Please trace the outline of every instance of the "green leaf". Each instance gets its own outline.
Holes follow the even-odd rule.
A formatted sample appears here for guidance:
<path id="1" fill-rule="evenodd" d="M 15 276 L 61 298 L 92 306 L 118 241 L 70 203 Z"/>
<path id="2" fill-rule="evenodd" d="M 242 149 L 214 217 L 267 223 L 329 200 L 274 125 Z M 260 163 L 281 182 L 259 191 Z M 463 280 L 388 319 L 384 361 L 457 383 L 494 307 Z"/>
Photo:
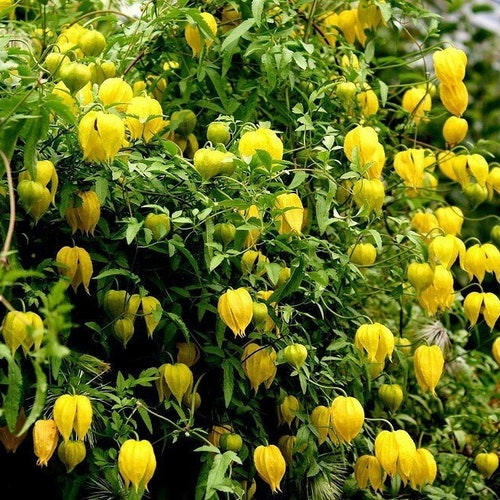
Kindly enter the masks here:
<path id="1" fill-rule="evenodd" d="M 33 365 L 36 377 L 36 391 L 33 405 L 30 413 L 23 427 L 19 432 L 20 435 L 27 431 L 32 424 L 36 421 L 43 411 L 45 406 L 47 387 L 48 387 L 45 373 L 43 371 L 38 361 L 34 361 Z"/>
<path id="2" fill-rule="evenodd" d="M 294 268 L 289 279 L 284 286 L 277 289 L 273 293 L 268 300 L 268 303 L 277 302 L 284 298 L 288 296 L 298 289 L 304 277 L 305 262 L 303 257 L 299 255 L 299 261 L 298 265 Z"/>
<path id="3" fill-rule="evenodd" d="M 14 431 L 19 411 L 21 398 L 22 380 L 22 374 L 20 368 L 16 363 L 8 348 L 4 344 L 0 344 L 0 357 L 6 359 L 8 363 L 8 374 L 7 378 L 8 382 L 8 386 L 3 408 L 5 417 L 10 431 Z"/>
<path id="4" fill-rule="evenodd" d="M 222 364 L 223 372 L 223 388 L 225 407 L 227 408 L 231 401 L 233 393 L 234 387 L 234 373 L 232 364 L 230 359 L 225 359 Z"/>
<path id="5" fill-rule="evenodd" d="M 137 406 L 138 412 L 140 415 L 145 425 L 150 433 L 151 434 L 153 434 L 153 428 L 149 413 L 148 412 L 144 407 L 142 402 L 142 404 Z"/>
<path id="6" fill-rule="evenodd" d="M 261 23 L 261 18 L 264 5 L 264 0 L 252 0 L 252 15 L 255 20 L 255 22 L 259 27 Z"/>
<path id="7" fill-rule="evenodd" d="M 25 135 L 24 152 L 24 167 L 29 173 L 32 179 L 36 179 L 36 164 L 37 160 L 38 144 L 44 134 L 46 133 L 48 124 L 48 118 L 45 112 L 41 109 L 39 109 L 40 115 L 33 118 L 29 123 L 28 130 Z"/>
<path id="8" fill-rule="evenodd" d="M 0 150 L 3 151 L 9 161 L 11 160 L 20 133 L 26 121 L 26 118 L 13 117 L 6 124 L 2 124 L 0 131 Z M 3 174 L 5 167 L 4 163 L 0 159 L 0 173 Z M 1 100 L 0 103 L 4 103 Z"/>
<path id="9" fill-rule="evenodd" d="M 229 31 L 229 33 L 222 44 L 221 49 L 222 53 L 229 48 L 228 47 L 235 43 L 246 33 L 252 28 L 255 23 L 255 19 L 249 18 L 243 22 L 235 28 Z"/>
<path id="10" fill-rule="evenodd" d="M 134 218 L 130 218 L 127 226 L 126 233 L 126 240 L 128 245 L 132 244 L 138 232 L 139 232 L 143 225 L 143 221 L 139 222 Z"/>

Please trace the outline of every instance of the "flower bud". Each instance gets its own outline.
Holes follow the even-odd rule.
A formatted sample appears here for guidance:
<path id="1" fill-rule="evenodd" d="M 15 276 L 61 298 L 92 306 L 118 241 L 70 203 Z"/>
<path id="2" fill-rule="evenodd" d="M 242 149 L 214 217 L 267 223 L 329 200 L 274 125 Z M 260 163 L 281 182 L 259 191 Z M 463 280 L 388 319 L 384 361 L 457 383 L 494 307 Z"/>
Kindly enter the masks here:
<path id="1" fill-rule="evenodd" d="M 290 364 L 295 367 L 296 370 L 299 370 L 304 364 L 308 354 L 307 349 L 304 345 L 296 343 L 284 347 L 283 354 L 285 360 Z"/>
<path id="2" fill-rule="evenodd" d="M 236 227 L 231 223 L 219 223 L 214 226 L 214 240 L 218 242 L 223 244 L 225 247 L 231 243 L 234 239 L 236 234 Z"/>
<path id="3" fill-rule="evenodd" d="M 100 32 L 96 30 L 88 30 L 84 33 L 82 33 L 78 39 L 78 47 L 82 50 L 83 54 L 87 56 L 94 57 L 100 55 L 106 46 L 106 39 L 104 35 Z"/>
<path id="4" fill-rule="evenodd" d="M 390 410 L 391 412 L 395 412 L 400 406 L 403 400 L 403 391 L 400 385 L 396 384 L 383 384 L 378 391 L 379 397 L 386 408 Z"/>
<path id="5" fill-rule="evenodd" d="M 335 442 L 339 442 L 333 430 L 331 422 L 332 418 L 331 408 L 321 405 L 315 407 L 312 411 L 310 415 L 310 420 L 311 424 L 317 432 L 318 444 L 319 445 L 326 441 L 327 437 L 329 437 Z"/>
<path id="6" fill-rule="evenodd" d="M 485 452 L 477 454 L 474 461 L 477 468 L 481 474 L 485 479 L 489 479 L 497 469 L 499 465 L 499 458 L 497 452 L 490 452 L 486 453 Z"/>
<path id="7" fill-rule="evenodd" d="M 128 488 L 131 482 L 136 492 L 141 488 L 148 489 L 148 484 L 154 474 L 156 467 L 156 459 L 153 448 L 150 442 L 146 440 L 141 440 L 127 439 L 121 446 L 118 455 L 118 468 L 127 488 Z"/>
<path id="8" fill-rule="evenodd" d="M 273 445 L 259 445 L 255 450 L 253 456 L 254 465 L 261 479 L 269 485 L 273 493 L 280 491 L 280 483 L 286 471 L 286 462 L 281 452 L 277 446 Z"/>
<path id="9" fill-rule="evenodd" d="M 167 236 L 170 231 L 171 227 L 171 223 L 169 215 L 165 213 L 156 214 L 152 212 L 147 214 L 144 222 L 144 226 L 151 231 L 153 238 L 158 241 L 162 239 Z"/>
<path id="10" fill-rule="evenodd" d="M 376 260 L 377 254 L 376 249 L 373 244 L 369 243 L 358 243 L 350 246 L 348 251 L 348 255 L 352 263 L 363 266 L 370 266 L 374 264 Z"/>
<path id="11" fill-rule="evenodd" d="M 61 461 L 66 467 L 67 473 L 69 473 L 79 464 L 85 459 L 86 455 L 86 451 L 85 444 L 81 441 L 76 441 L 70 440 L 61 442 L 58 448 L 58 456 Z"/>
<path id="12" fill-rule="evenodd" d="M 294 448 L 296 441 L 296 437 L 291 435 L 282 435 L 278 440 L 278 447 L 280 450 L 287 465 L 292 465 L 292 460 Z"/>
<path id="13" fill-rule="evenodd" d="M 453 147 L 463 141 L 467 134 L 468 130 L 468 122 L 464 118 L 460 118 L 456 116 L 450 116 L 445 122 L 443 126 L 442 133 L 446 143 L 450 148 Z"/>
<path id="14" fill-rule="evenodd" d="M 200 352 L 198 346 L 193 342 L 177 342 L 176 346 L 178 350 L 177 357 L 177 363 L 182 363 L 189 367 L 193 366 L 198 360 L 200 356 Z"/>

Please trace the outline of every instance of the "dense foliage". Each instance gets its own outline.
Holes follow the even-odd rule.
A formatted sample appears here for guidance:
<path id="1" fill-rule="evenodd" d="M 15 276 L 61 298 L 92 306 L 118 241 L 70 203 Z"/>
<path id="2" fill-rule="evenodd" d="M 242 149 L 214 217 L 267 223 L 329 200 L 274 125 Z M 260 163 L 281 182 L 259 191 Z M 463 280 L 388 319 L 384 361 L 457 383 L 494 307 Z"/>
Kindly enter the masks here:
<path id="1" fill-rule="evenodd" d="M 100 1 L 0 1 L 0 141 L 3 250 L 0 258 L 1 358 L 0 460 L 6 473 L 22 470 L 25 483 L 8 482 L 5 494 L 21 496 L 35 487 L 55 499 L 170 498 L 312 498 L 494 498 L 498 488 L 500 338 L 498 334 L 500 262 L 498 109 L 486 52 L 468 57 L 475 45 L 494 36 L 478 30 L 460 46 L 452 41 L 457 26 L 433 12 L 437 5 L 396 0 L 324 1 L 309 0 L 147 1 L 131 9 Z"/>

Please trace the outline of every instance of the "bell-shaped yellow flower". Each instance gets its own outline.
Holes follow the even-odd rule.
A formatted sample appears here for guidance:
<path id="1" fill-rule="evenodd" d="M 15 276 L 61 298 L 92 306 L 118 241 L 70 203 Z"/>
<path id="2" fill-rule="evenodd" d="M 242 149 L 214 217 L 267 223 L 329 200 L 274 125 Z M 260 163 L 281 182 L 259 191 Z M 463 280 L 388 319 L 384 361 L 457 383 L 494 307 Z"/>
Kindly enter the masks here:
<path id="1" fill-rule="evenodd" d="M 160 103 L 155 99 L 145 96 L 138 96 L 132 98 L 127 108 L 127 116 L 125 121 L 126 127 L 132 140 L 139 139 L 143 139 L 146 144 L 153 138 L 153 136 L 164 128 L 166 123 L 162 116 L 163 112 Z"/>
<path id="2" fill-rule="evenodd" d="M 383 145 L 379 143 L 377 132 L 372 127 L 366 126 L 357 126 L 346 134 L 344 141 L 344 152 L 347 157 L 352 163 L 357 164 L 359 169 L 367 178 L 374 179 L 379 179 L 386 159 Z"/>
<path id="3" fill-rule="evenodd" d="M 443 230 L 445 234 L 450 234 L 456 236 L 460 234 L 464 220 L 464 215 L 462 211 L 459 207 L 455 206 L 438 207 L 434 213 L 438 221 L 439 225 Z"/>
<path id="4" fill-rule="evenodd" d="M 59 435 L 55 420 L 50 419 L 45 420 L 37 420 L 34 425 L 33 430 L 33 438 L 34 452 L 37 458 L 37 465 L 42 466 L 47 466 L 49 461 L 56 449 Z"/>
<path id="5" fill-rule="evenodd" d="M 359 243 L 350 246 L 348 251 L 348 255 L 350 259 L 354 264 L 364 266 L 370 266 L 374 264 L 376 260 L 377 255 L 377 251 L 374 245 L 370 243 Z"/>
<path id="6" fill-rule="evenodd" d="M 432 104 L 431 96 L 426 87 L 412 87 L 403 93 L 402 107 L 406 112 L 410 114 L 412 121 L 416 124 L 420 123 L 420 121 L 426 118 L 427 113 L 431 110 Z"/>
<path id="7" fill-rule="evenodd" d="M 274 208 L 281 213 L 276 218 L 278 225 L 278 230 L 279 234 L 300 234 L 302 229 L 304 217 L 304 209 L 300 198 L 294 193 L 290 193 L 288 194 L 281 194 L 276 197 Z"/>
<path id="8" fill-rule="evenodd" d="M 429 260 L 432 265 L 440 264 L 444 266 L 448 269 L 450 269 L 460 255 L 461 260 L 463 259 L 465 252 L 465 245 L 462 240 L 457 237 L 450 234 L 443 236 L 437 236 L 432 239 L 428 245 L 429 253 Z"/>
<path id="9" fill-rule="evenodd" d="M 425 237 L 431 236 L 434 231 L 439 228 L 439 222 L 437 218 L 433 213 L 427 212 L 418 212 L 411 218 L 411 226 L 421 235 Z"/>
<path id="10" fill-rule="evenodd" d="M 500 337 L 497 337 L 494 341 L 492 345 L 492 354 L 495 360 L 500 367 Z"/>
<path id="11" fill-rule="evenodd" d="M 474 461 L 476 466 L 478 470 L 485 479 L 489 479 L 497 469 L 499 465 L 499 458 L 497 452 L 482 452 L 477 454 Z"/>
<path id="12" fill-rule="evenodd" d="M 312 411 L 310 415 L 310 420 L 311 424 L 317 432 L 318 436 L 318 445 L 321 445 L 329 437 L 336 443 L 338 442 L 337 438 L 335 434 L 331 423 L 332 417 L 331 409 L 323 405 L 317 405 Z"/>
<path id="13" fill-rule="evenodd" d="M 372 211 L 378 214 L 381 212 L 385 197 L 385 191 L 383 183 L 380 179 L 360 179 L 352 186 L 353 198 L 358 208 L 367 214 L 371 213 Z"/>
<path id="14" fill-rule="evenodd" d="M 93 267 L 91 257 L 85 249 L 76 246 L 72 247 L 65 246 L 60 249 L 55 257 L 61 274 L 71 279 L 71 286 L 75 292 L 81 283 L 84 287 L 86 292 L 89 293 L 89 286 L 93 271 Z"/>
<path id="15" fill-rule="evenodd" d="M 267 388 L 269 388 L 277 372 L 277 368 L 275 362 L 277 355 L 275 350 L 270 347 L 262 347 L 255 343 L 249 343 L 244 350 L 241 359 L 243 370 L 250 381 L 252 389 L 257 393 L 258 388 L 262 383 Z"/>
<path id="16" fill-rule="evenodd" d="M 394 431 L 383 430 L 376 435 L 374 446 L 374 453 L 380 464 L 386 473 L 391 477 L 395 475 L 397 471 L 398 449 L 398 445 Z"/>
<path id="17" fill-rule="evenodd" d="M 444 107 L 452 114 L 459 117 L 464 113 L 468 105 L 468 92 L 464 82 L 460 82 L 452 85 L 447 85 L 442 82 L 439 86 L 439 96 Z"/>
<path id="18" fill-rule="evenodd" d="M 419 293 L 428 288 L 433 283 L 434 277 L 434 272 L 432 268 L 429 263 L 421 263 L 413 262 L 408 265 L 407 274 L 408 280 L 418 293 Z"/>
<path id="19" fill-rule="evenodd" d="M 250 160 L 257 150 L 264 150 L 275 160 L 281 160 L 283 157 L 283 144 L 281 140 L 273 130 L 262 128 L 258 128 L 257 130 L 249 131 L 244 133 L 239 140 L 238 149 L 240 156 L 246 161 Z"/>
<path id="20" fill-rule="evenodd" d="M 44 328 L 43 321 L 39 315 L 30 311 L 26 312 L 18 311 L 9 311 L 3 319 L 1 327 L 1 332 L 5 343 L 13 355 L 21 345 L 25 354 L 34 346 L 35 351 L 40 348 L 44 333 Z"/>
<path id="21" fill-rule="evenodd" d="M 433 283 L 419 294 L 418 299 L 420 304 L 430 315 L 434 315 L 439 310 L 445 310 L 451 307 L 455 298 L 455 294 L 453 286 L 454 282 L 452 273 L 444 266 L 439 264 L 435 266 L 434 273 Z"/>
<path id="22" fill-rule="evenodd" d="M 424 392 L 428 390 L 435 396 L 435 389 L 443 372 L 444 364 L 444 358 L 443 353 L 440 347 L 436 345 L 429 346 L 421 345 L 415 350 L 413 359 L 415 376 L 419 385 Z"/>
<path id="23" fill-rule="evenodd" d="M 249 292 L 242 287 L 234 290 L 229 290 L 220 296 L 217 307 L 220 318 L 231 330 L 235 336 L 245 337 L 245 330 L 252 320 L 253 312 L 253 302 Z"/>
<path id="24" fill-rule="evenodd" d="M 148 337 L 152 337 L 154 331 L 160 322 L 162 315 L 163 310 L 160 301 L 156 298 L 152 296 L 146 296 L 141 299 L 142 314 L 145 320 Z"/>
<path id="25" fill-rule="evenodd" d="M 500 315 L 500 298 L 496 295 L 490 292 L 482 293 L 484 292 L 469 292 L 465 298 L 463 304 L 465 314 L 469 320 L 471 328 L 476 324 L 480 313 L 482 313 L 487 324 L 492 331 Z"/>
<path id="26" fill-rule="evenodd" d="M 84 115 L 79 124 L 78 129 L 78 138 L 84 154 L 84 159 L 91 161 L 107 161 L 113 159 L 124 143 L 125 139 L 125 127 L 124 123 L 118 116 L 100 111 L 91 111 Z"/>
<path id="27" fill-rule="evenodd" d="M 366 324 L 359 326 L 355 334 L 354 345 L 362 352 L 366 352 L 368 362 L 383 362 L 387 356 L 390 360 L 394 349 L 394 336 L 390 330 L 385 326 L 377 322 L 370 324 Z"/>
<path id="28" fill-rule="evenodd" d="M 127 439 L 121 446 L 118 455 L 118 468 L 127 488 L 131 483 L 136 492 L 141 488 L 148 489 L 148 484 L 154 474 L 156 467 L 156 459 L 153 447 L 149 441 L 143 440 Z"/>
<path id="29" fill-rule="evenodd" d="M 65 441 L 69 441 L 72 431 L 74 430 L 79 440 L 83 440 L 91 425 L 93 416 L 93 412 L 92 405 L 89 398 L 84 395 L 75 395 L 65 394 L 58 397 L 55 401 L 53 411 L 54 417 L 58 430 Z"/>
<path id="30" fill-rule="evenodd" d="M 278 416 L 278 424 L 281 425 L 287 424 L 290 428 L 293 422 L 297 421 L 297 417 L 296 413 L 300 410 L 300 404 L 298 400 L 295 396 L 291 395 L 287 395 L 283 400 L 278 406 L 277 410 Z"/>
<path id="31" fill-rule="evenodd" d="M 99 87 L 98 96 L 101 102 L 106 108 L 111 107 L 121 112 L 125 112 L 133 96 L 133 90 L 131 86 L 121 78 L 117 77 L 109 78 L 103 81 Z"/>
<path id="32" fill-rule="evenodd" d="M 434 482 L 437 472 L 437 465 L 433 455 L 430 451 L 424 448 L 418 448 L 416 451 L 415 461 L 411 470 L 409 478 L 410 484 L 413 489 L 419 489 L 426 484 L 431 484 Z"/>
<path id="33" fill-rule="evenodd" d="M 467 61 L 467 57 L 464 51 L 451 47 L 447 47 L 446 49 L 437 51 L 433 53 L 434 71 L 439 81 L 447 85 L 455 85 L 463 81 L 465 76 Z"/>
<path id="34" fill-rule="evenodd" d="M 394 432 L 394 437 L 395 435 L 398 450 L 397 471 L 402 480 L 404 485 L 406 485 L 415 464 L 416 456 L 416 446 L 412 438 L 406 431 L 399 429 Z"/>
<path id="35" fill-rule="evenodd" d="M 189 367 L 193 366 L 198 360 L 200 356 L 200 351 L 197 345 L 193 342 L 180 342 L 175 345 L 178 349 L 177 358 L 177 362 L 182 363 Z"/>
<path id="36" fill-rule="evenodd" d="M 193 374 L 190 368 L 186 365 L 182 363 L 167 363 L 159 366 L 159 377 L 156 384 L 160 402 L 172 395 L 173 395 L 180 405 L 182 400 L 186 394 L 190 393 L 193 385 Z"/>
<path id="37" fill-rule="evenodd" d="M 191 24 L 187 23 L 185 29 L 185 38 L 193 53 L 193 58 L 201 53 L 202 43 L 202 37 L 199 26 L 196 24 Z M 214 16 L 207 12 L 201 12 L 201 16 L 203 20 L 207 25 L 212 36 L 206 36 L 204 32 L 205 45 L 207 50 L 213 42 L 213 36 L 215 36 L 217 32 L 217 22 Z"/>
<path id="38" fill-rule="evenodd" d="M 257 472 L 263 481 L 267 483 L 270 487 L 273 494 L 280 491 L 280 483 L 284 476 L 286 471 L 286 462 L 280 450 L 277 446 L 271 444 L 266 446 L 262 445 L 257 446 L 253 455 L 253 461 Z"/>
<path id="39" fill-rule="evenodd" d="M 57 450 L 58 456 L 63 463 L 66 467 L 66 472 L 69 473 L 80 463 L 85 459 L 86 455 L 86 449 L 85 444 L 81 441 L 69 440 L 61 442 Z"/>
<path id="40" fill-rule="evenodd" d="M 338 440 L 343 443 L 350 443 L 361 431 L 364 421 L 364 410 L 360 402 L 355 397 L 338 396 L 333 401 L 330 407 L 331 417 L 331 423 Z"/>
<path id="41" fill-rule="evenodd" d="M 101 205 L 98 197 L 95 191 L 90 190 L 86 191 L 78 191 L 71 197 L 70 202 L 65 214 L 66 220 L 70 226 L 73 234 L 78 230 L 88 235 L 89 234 L 93 235 L 96 226 L 100 218 L 101 210 Z"/>
<path id="42" fill-rule="evenodd" d="M 386 476 L 386 474 L 379 461 L 375 456 L 369 455 L 361 455 L 356 461 L 354 467 L 354 476 L 359 488 L 364 489 L 370 486 L 376 491 L 382 491 L 383 486 Z"/>

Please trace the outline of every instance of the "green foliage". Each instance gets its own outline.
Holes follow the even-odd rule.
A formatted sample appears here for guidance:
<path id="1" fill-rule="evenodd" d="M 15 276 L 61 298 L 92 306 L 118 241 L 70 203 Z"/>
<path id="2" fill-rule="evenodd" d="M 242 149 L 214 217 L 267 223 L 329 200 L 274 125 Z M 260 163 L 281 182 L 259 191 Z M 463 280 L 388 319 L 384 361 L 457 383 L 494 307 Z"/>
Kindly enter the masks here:
<path id="1" fill-rule="evenodd" d="M 358 2 L 219 0 L 202 2 L 147 1 L 132 15 L 110 2 L 19 2 L 1 17 L 0 70 L 1 233 L 4 243 L 0 258 L 0 300 L 4 309 L 0 347 L 0 438 L 9 452 L 8 439 L 32 430 L 35 420 L 52 418 L 55 401 L 63 394 L 87 395 L 92 405 L 92 424 L 85 438 L 87 457 L 70 474 L 55 456 L 44 470 L 35 469 L 31 443 L 19 443 L 22 462 L 55 498 L 141 498 L 145 484 L 128 486 L 119 468 L 119 447 L 128 439 L 148 440 L 154 447 L 157 468 L 148 486 L 151 498 L 251 498 L 272 498 L 270 487 L 256 469 L 252 454 L 258 445 L 279 444 L 288 464 L 280 485 L 283 498 L 495 498 L 499 475 L 484 479 L 473 463 L 478 452 L 498 450 L 498 353 L 491 353 L 500 306 L 480 303 L 476 322 L 463 300 L 472 292 L 498 294 L 500 256 L 491 245 L 488 256 L 467 264 L 465 254 L 476 243 L 491 243 L 490 230 L 498 218 L 498 122 L 482 115 L 481 106 L 490 106 L 494 90 L 478 70 L 486 63 L 477 54 L 467 68 L 469 133 L 457 145 L 447 146 L 440 130 L 450 113 L 435 91 L 439 84 L 432 67 L 432 54 L 444 47 L 443 33 L 453 36 L 455 24 L 437 16 L 437 7 L 396 0 L 359 2 L 373 9 L 364 26 L 334 16 L 357 13 Z M 437 463 L 437 477 L 416 485 L 399 471 L 380 488 L 364 487 L 354 466 L 360 457 L 376 453 L 375 439 L 382 430 L 405 430 L 418 448 L 429 450 Z M 430 243 L 448 232 L 442 220 L 423 228 L 414 215 L 433 216 L 448 206 L 463 211 L 463 227 L 455 232 L 460 248 L 428 296 L 409 283 L 408 264 L 430 262 L 435 277 L 444 258 Z M 317 411 L 343 396 L 357 399 L 364 409 L 362 430 L 348 443 L 333 420 L 318 428 Z M 446 362 L 434 395 L 423 389 L 412 353 L 421 344 L 440 345 Z M 77 93 L 64 89 L 55 64 L 64 54 L 91 68 L 92 80 Z M 259 322 L 247 304 L 218 301 L 225 292 L 245 288 L 255 304 L 267 306 L 267 317 Z M 85 57 L 78 45 L 79 35 L 95 29 L 107 38 L 103 53 Z M 421 88 L 432 104 L 422 120 L 402 103 L 407 89 Z M 391 413 L 377 397 L 380 385 L 398 383 L 406 395 L 399 409 Z M 377 337 L 375 348 L 356 333 L 364 326 L 386 326 L 397 346 L 390 348 Z M 461 158 L 480 153 L 488 164 L 486 174 L 475 166 L 447 168 L 442 157 L 453 154 Z M 299 343 L 307 347 L 307 359 L 299 369 L 285 361 L 284 347 Z M 408 150 L 425 151 L 425 168 L 414 162 L 407 168 L 396 168 L 395 155 Z M 206 139 L 208 125 L 215 121 L 227 124 L 231 137 L 216 145 Z M 222 432 L 239 433 L 244 444 L 239 452 L 220 450 L 219 439 Z M 353 248 L 367 242 L 377 250 L 375 263 L 354 263 Z M 25 318 L 16 324 L 8 312 L 37 313 L 44 325 L 41 333 Z M 468 184 L 488 193 L 481 204 L 466 195 Z M 167 216 L 158 232 L 145 221 L 149 213 Z M 295 396 L 300 404 L 287 422 L 286 396 Z M 377 192 L 359 193 L 373 181 L 384 190 L 378 207 Z M 348 147 L 358 126 L 370 136 Z M 187 26 L 198 26 L 200 39 L 185 37 Z M 87 113 L 97 113 L 89 128 L 80 124 Z M 212 13 L 217 23 L 216 34 L 202 13 Z M 287 450 L 279 438 L 290 435 L 295 445 Z M 480 34 L 475 32 L 467 43 L 471 54 Z M 21 180 L 35 181 L 26 191 L 17 188 Z M 218 161 L 195 155 L 203 147 Z M 136 469 L 152 467 L 138 455 Z M 180 362 L 189 367 L 180 373 L 170 369 Z M 358 415 L 348 415 L 344 425 L 351 425 Z M 93 190 L 92 202 L 81 193 Z M 484 280 L 475 271 L 483 266 Z"/>

